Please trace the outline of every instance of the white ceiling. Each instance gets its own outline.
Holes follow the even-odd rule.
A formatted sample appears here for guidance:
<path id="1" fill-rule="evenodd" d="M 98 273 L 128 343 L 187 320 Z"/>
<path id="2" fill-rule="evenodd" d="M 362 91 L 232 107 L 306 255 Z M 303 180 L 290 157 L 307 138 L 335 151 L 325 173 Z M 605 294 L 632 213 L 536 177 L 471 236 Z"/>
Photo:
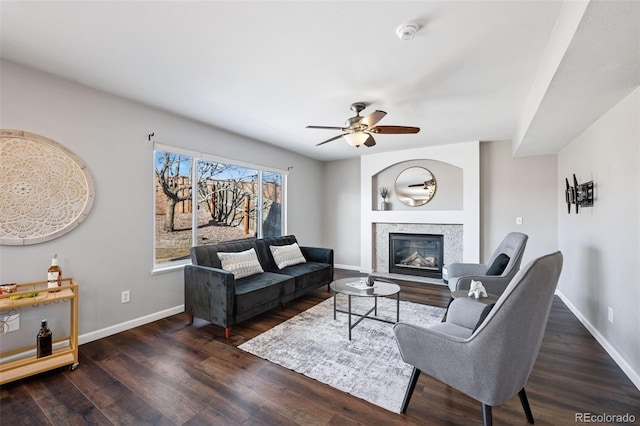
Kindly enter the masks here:
<path id="1" fill-rule="evenodd" d="M 1 58 L 43 70 L 91 87 L 161 108 L 202 122 L 322 160 L 348 158 L 367 153 L 476 140 L 516 139 L 516 147 L 524 154 L 555 152 L 640 83 L 638 1 L 568 2 L 574 11 L 560 1 L 256 1 L 15 2 L 1 1 Z M 376 135 L 376 147 L 355 149 L 341 139 L 318 147 L 314 144 L 338 134 L 332 131 L 305 129 L 306 124 L 340 126 L 353 114 L 348 106 L 358 100 L 370 104 L 363 114 L 379 109 L 389 113 L 379 124 L 417 126 L 422 130 L 418 135 Z M 421 28 L 414 40 L 400 41 L 395 29 L 405 22 L 417 22 Z M 579 87 L 597 79 L 596 87 Z"/>

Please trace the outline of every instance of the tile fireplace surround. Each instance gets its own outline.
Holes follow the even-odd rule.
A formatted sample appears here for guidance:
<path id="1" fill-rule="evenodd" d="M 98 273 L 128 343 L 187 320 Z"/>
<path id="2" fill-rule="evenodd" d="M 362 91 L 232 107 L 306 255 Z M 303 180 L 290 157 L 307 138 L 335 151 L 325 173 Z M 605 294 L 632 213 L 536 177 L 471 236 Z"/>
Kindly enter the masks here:
<path id="1" fill-rule="evenodd" d="M 388 256 L 389 232 L 440 234 L 444 236 L 444 264 L 458 261 L 467 262 L 479 262 L 480 243 L 479 234 L 480 218 L 479 195 L 479 142 L 463 143 L 424 148 L 367 155 L 361 156 L 361 240 L 360 249 L 361 261 L 360 268 L 361 272 L 389 275 L 389 260 Z M 372 209 L 377 188 L 373 188 L 374 177 L 381 171 L 398 164 L 419 159 L 443 161 L 461 168 L 463 173 L 462 192 L 463 208 L 459 210 L 431 210 L 427 209 L 379 211 Z M 424 281 L 424 277 L 416 277 L 416 281 Z M 409 275 L 402 275 L 403 279 L 411 279 Z"/>
<path id="2" fill-rule="evenodd" d="M 379 273 L 389 273 L 389 233 L 396 233 L 421 234 L 428 234 L 443 235 L 443 245 L 444 249 L 443 258 L 445 264 L 462 261 L 463 245 L 463 225 L 458 225 L 444 224 L 440 225 L 436 224 L 407 224 L 401 223 L 397 224 L 377 223 L 374 226 L 374 256 L 375 260 L 374 267 L 375 271 Z"/>

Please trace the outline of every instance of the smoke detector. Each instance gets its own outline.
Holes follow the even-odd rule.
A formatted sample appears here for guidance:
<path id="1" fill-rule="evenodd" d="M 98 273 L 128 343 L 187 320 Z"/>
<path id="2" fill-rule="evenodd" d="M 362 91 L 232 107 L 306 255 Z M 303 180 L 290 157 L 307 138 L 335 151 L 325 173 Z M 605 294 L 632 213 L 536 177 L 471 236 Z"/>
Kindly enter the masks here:
<path id="1" fill-rule="evenodd" d="M 419 25 L 415 23 L 407 23 L 398 27 L 396 31 L 397 36 L 402 40 L 405 41 L 413 39 L 417 33 L 419 29 Z"/>

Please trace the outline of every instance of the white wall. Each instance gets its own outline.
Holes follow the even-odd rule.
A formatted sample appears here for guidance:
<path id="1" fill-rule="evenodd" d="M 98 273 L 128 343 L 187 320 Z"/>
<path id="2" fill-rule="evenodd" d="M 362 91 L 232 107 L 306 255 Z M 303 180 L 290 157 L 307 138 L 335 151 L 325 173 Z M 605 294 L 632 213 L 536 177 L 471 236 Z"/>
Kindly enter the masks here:
<path id="1" fill-rule="evenodd" d="M 101 92 L 8 62 L 1 62 L 1 128 L 24 130 L 51 138 L 68 148 L 87 164 L 95 184 L 95 202 L 87 219 L 70 233 L 49 242 L 28 246 L 0 246 L 0 281 L 5 282 L 43 281 L 53 253 L 58 253 L 64 276 L 74 276 L 80 284 L 80 325 L 81 343 L 149 320 L 182 311 L 184 302 L 182 270 L 152 275 L 153 209 L 153 168 L 152 145 L 147 139 L 148 133 L 155 132 L 155 141 L 284 170 L 290 166 L 288 204 L 289 232 L 294 233 L 303 245 L 318 245 L 322 243 L 322 186 L 323 166 L 320 162 Z M 13 346 L 31 344 L 43 315 L 51 315 L 46 310 L 28 309 L 23 312 L 19 330 L 2 336 L 3 351 Z M 53 332 L 60 331 L 68 320 L 49 317 Z M 131 303 L 120 304 L 122 290 L 131 290 Z"/>
<path id="2" fill-rule="evenodd" d="M 558 246 L 557 239 L 557 155 L 545 155 L 517 158 L 513 158 L 511 141 L 499 141 L 480 143 L 481 215 L 481 258 L 483 262 L 487 260 L 508 232 L 523 232 L 529 236 L 523 259 L 523 265 L 540 256 L 556 251 Z M 516 217 L 523 217 L 522 225 L 516 225 Z"/>
<path id="3" fill-rule="evenodd" d="M 564 266 L 559 285 L 560 292 L 565 301 L 639 388 L 640 386 L 640 311 L 638 307 L 640 300 L 640 209 L 638 185 L 640 181 L 640 88 L 627 97 L 561 151 L 558 158 L 559 246 L 564 254 Z M 565 177 L 571 178 L 575 172 L 579 183 L 593 180 L 595 184 L 595 202 L 593 207 L 581 209 L 579 214 L 568 214 L 564 200 Z M 608 321 L 608 307 L 613 308 L 613 323 Z"/>

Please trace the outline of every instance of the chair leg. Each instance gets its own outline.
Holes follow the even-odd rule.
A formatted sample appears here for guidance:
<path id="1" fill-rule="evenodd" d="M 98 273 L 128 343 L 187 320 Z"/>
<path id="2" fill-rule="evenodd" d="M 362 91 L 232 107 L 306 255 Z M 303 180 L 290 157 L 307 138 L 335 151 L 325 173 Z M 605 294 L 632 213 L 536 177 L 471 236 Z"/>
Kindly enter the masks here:
<path id="1" fill-rule="evenodd" d="M 188 314 L 188 324 L 191 325 L 193 324 L 194 320 L 194 315 L 192 314 Z"/>
<path id="2" fill-rule="evenodd" d="M 407 409 L 420 374 L 420 370 L 414 367 L 411 375 L 409 384 L 406 392 L 404 398 L 401 409 L 401 413 L 405 413 Z"/>
<path id="3" fill-rule="evenodd" d="M 534 424 L 534 420 L 530 406 L 525 391 L 524 387 L 518 394 L 524 411 L 527 419 L 528 423 L 533 424 Z"/>
<path id="4" fill-rule="evenodd" d="M 482 404 L 482 410 L 483 426 L 492 426 L 492 410 L 490 405 Z"/>
<path id="5" fill-rule="evenodd" d="M 231 334 L 231 327 L 226 327 L 225 330 L 225 338 L 228 339 L 230 338 Z"/>

